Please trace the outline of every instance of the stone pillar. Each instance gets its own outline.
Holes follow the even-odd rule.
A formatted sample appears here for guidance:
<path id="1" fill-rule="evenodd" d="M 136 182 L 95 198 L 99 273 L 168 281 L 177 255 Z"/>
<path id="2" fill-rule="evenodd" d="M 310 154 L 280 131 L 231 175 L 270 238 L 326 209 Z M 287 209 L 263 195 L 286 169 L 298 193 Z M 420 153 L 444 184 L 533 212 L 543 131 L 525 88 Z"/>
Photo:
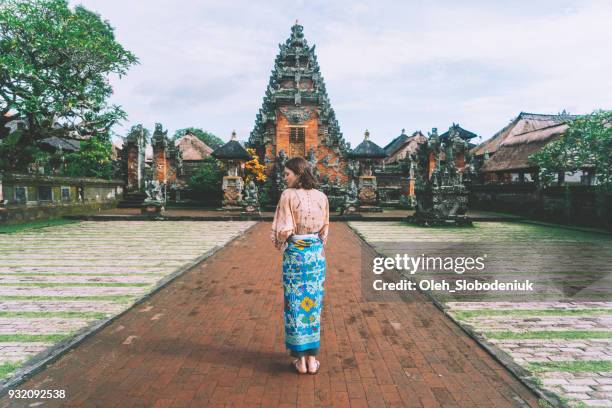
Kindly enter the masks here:
<path id="1" fill-rule="evenodd" d="M 154 166 L 153 173 L 153 179 L 165 184 L 167 181 L 167 172 L 168 166 L 166 154 L 166 145 L 165 141 L 156 141 L 153 145 Z"/>
<path id="2" fill-rule="evenodd" d="M 139 149 L 137 143 L 128 143 L 127 148 L 127 190 L 130 191 L 139 190 L 140 184 L 141 175 L 139 161 Z"/>

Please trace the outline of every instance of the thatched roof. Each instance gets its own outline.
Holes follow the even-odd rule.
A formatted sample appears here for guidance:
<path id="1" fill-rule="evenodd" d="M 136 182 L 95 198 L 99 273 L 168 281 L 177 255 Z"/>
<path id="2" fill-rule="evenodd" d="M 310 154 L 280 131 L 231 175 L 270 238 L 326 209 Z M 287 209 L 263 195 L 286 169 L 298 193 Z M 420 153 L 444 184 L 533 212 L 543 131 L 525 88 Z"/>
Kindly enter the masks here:
<path id="1" fill-rule="evenodd" d="M 186 161 L 199 161 L 204 159 L 212 154 L 213 149 L 206 144 L 194 135 L 188 133 L 176 141 L 175 144 L 178 147 L 182 154 L 182 159 Z"/>
<path id="2" fill-rule="evenodd" d="M 566 115 L 558 115 L 538 114 L 521 112 L 518 116 L 491 138 L 474 148 L 471 153 L 475 156 L 480 156 L 487 152 L 490 154 L 497 152 L 501 144 L 509 137 L 545 128 L 572 120 L 576 116 Z"/>
<path id="3" fill-rule="evenodd" d="M 537 152 L 549 143 L 555 140 L 567 130 L 568 124 L 562 123 L 544 128 L 508 137 L 501 143 L 497 152 L 488 160 L 484 164 L 481 169 L 482 172 L 508 171 L 511 170 L 522 170 L 537 167 L 532 163 L 530 163 L 528 159 L 530 155 Z"/>
<path id="4" fill-rule="evenodd" d="M 366 129 L 364 141 L 360 143 L 357 147 L 348 153 L 348 156 L 352 158 L 368 158 L 375 159 L 384 158 L 389 155 L 379 146 L 375 143 L 369 140 L 369 133 Z"/>

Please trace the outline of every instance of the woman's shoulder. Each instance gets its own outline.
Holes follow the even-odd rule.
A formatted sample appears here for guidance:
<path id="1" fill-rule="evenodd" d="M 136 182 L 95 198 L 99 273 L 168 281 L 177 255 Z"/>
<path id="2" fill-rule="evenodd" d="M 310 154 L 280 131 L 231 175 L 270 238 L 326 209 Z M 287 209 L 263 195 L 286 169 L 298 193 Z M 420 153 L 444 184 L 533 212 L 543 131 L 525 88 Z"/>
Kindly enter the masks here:
<path id="1" fill-rule="evenodd" d="M 313 189 L 313 190 L 315 193 L 316 194 L 323 199 L 327 199 L 327 197 L 325 193 L 320 190 L 316 189 Z"/>

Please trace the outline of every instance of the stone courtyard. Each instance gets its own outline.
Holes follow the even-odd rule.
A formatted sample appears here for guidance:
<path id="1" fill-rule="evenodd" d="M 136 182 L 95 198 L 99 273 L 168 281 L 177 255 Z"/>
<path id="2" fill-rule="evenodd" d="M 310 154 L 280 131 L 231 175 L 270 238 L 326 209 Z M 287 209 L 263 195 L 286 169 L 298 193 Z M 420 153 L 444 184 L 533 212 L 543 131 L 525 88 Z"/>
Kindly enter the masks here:
<path id="1" fill-rule="evenodd" d="M 350 222 L 351 226 L 378 251 L 387 255 L 419 252 L 428 245 L 437 250 L 440 243 L 460 245 L 459 250 L 469 250 L 476 246 L 479 250 L 496 250 L 489 253 L 489 261 L 497 263 L 491 275 L 508 280 L 519 277 L 533 279 L 536 291 L 526 294 L 488 294 L 484 296 L 474 293 L 454 294 L 431 292 L 448 314 L 487 344 L 502 358 L 508 357 L 520 367 L 515 372 L 538 386 L 555 393 L 571 405 L 612 406 L 612 312 L 610 270 L 612 259 L 612 238 L 606 234 L 567 230 L 562 228 L 518 223 L 475 223 L 475 227 L 461 230 L 443 229 L 424 229 L 397 222 Z"/>
<path id="2" fill-rule="evenodd" d="M 160 281 L 180 268 L 188 266 L 212 249 L 223 245 L 251 226 L 252 222 L 210 222 L 206 223 L 184 222 L 155 223 L 134 221 L 108 223 L 84 222 L 0 236 L 0 254 L 2 261 L 0 268 L 0 365 L 3 375 L 7 375 L 33 355 L 45 350 L 56 342 L 69 337 L 92 323 L 114 315 L 130 307 L 134 301 L 148 292 Z"/>
<path id="3" fill-rule="evenodd" d="M 283 346 L 280 256 L 268 241 L 269 222 L 233 221 L 87 221 L 0 236 L 3 263 L 0 269 L 0 355 L 5 383 L 75 335 L 85 333 L 107 319 L 120 315 L 29 375 L 18 389 L 65 389 L 68 400 L 44 400 L 44 406 L 165 407 L 196 406 L 466 406 L 537 406 L 542 395 L 571 406 L 612 406 L 612 303 L 605 296 L 612 243 L 609 235 L 515 222 L 476 222 L 473 228 L 422 228 L 398 221 L 369 221 L 333 222 L 327 252 L 328 272 L 322 334 L 322 372 L 317 376 L 295 377 Z M 451 252 L 497 250 L 489 274 L 509 278 L 528 274 L 539 290 L 524 297 L 473 293 L 411 293 L 408 299 L 391 290 L 372 300 L 364 297 L 368 267 L 376 255 L 436 248 L 442 242 Z M 530 270 L 524 265 L 550 264 L 550 258 L 566 256 L 587 266 L 572 276 L 564 269 Z M 11 400 L 5 395 L 0 406 L 37 406 L 35 400 Z M 566 291 L 566 286 L 581 285 L 582 290 Z M 167 279 L 169 283 L 140 301 Z M 525 384 L 543 393 L 538 397 Z M 591 289 L 589 300 L 580 296 Z"/>

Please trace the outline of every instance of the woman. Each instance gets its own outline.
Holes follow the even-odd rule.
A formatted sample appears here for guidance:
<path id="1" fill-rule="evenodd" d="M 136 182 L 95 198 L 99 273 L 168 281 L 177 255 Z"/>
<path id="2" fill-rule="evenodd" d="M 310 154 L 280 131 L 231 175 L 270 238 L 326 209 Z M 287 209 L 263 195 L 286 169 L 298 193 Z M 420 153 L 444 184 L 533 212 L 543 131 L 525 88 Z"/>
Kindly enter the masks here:
<path id="1" fill-rule="evenodd" d="M 277 249 L 283 249 L 284 322 L 285 326 L 285 343 L 292 356 L 297 357 L 292 364 L 299 373 L 317 374 L 321 364 L 316 358 L 320 345 L 320 320 L 323 301 L 326 266 L 324 248 L 327 239 L 329 224 L 329 204 L 325 194 L 315 189 L 315 179 L 307 161 L 301 157 L 295 157 L 286 162 L 284 170 L 284 180 L 288 187 L 282 194 L 279 201 L 272 226 L 272 239 Z"/>

